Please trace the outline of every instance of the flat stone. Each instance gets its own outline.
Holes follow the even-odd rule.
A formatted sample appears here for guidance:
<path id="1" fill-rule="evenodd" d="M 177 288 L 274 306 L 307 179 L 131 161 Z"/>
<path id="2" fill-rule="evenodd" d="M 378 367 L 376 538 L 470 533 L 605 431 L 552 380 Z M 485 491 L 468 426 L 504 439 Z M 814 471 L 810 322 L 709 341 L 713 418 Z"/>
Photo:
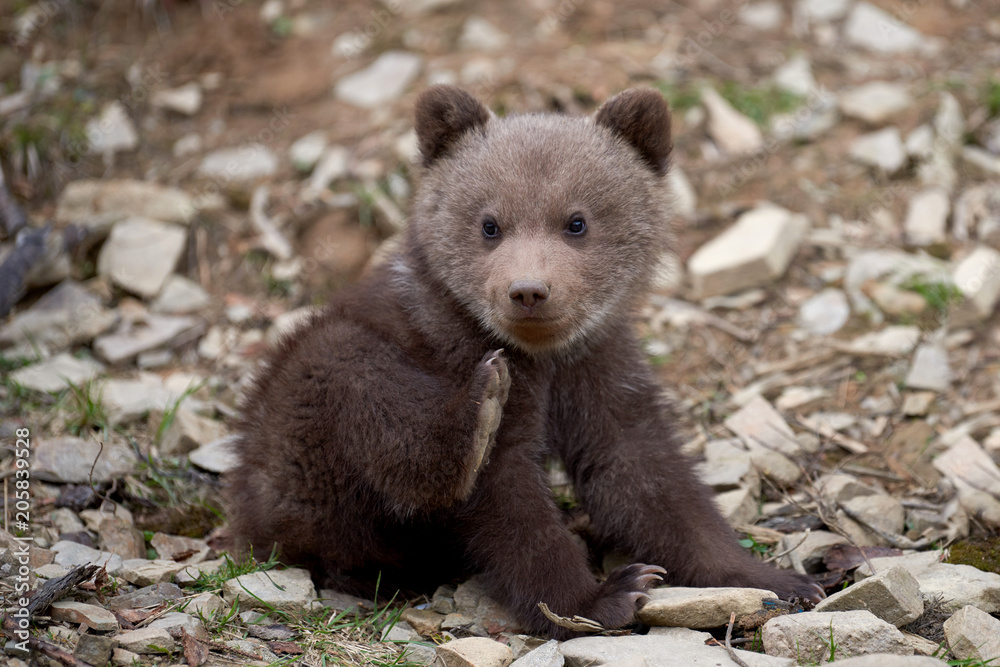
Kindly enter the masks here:
<path id="1" fill-rule="evenodd" d="M 170 583 L 158 583 L 132 592 L 113 597 L 108 602 L 108 606 L 111 610 L 138 609 L 155 607 L 168 600 L 179 600 L 185 596 L 177 585 Z"/>
<path id="2" fill-rule="evenodd" d="M 701 91 L 702 102 L 708 114 L 708 133 L 724 153 L 741 154 L 758 150 L 764 146 L 763 134 L 754 121 L 734 109 L 729 102 L 713 89 L 706 86 Z"/>
<path id="3" fill-rule="evenodd" d="M 49 359 L 14 371 L 9 376 L 12 381 L 25 388 L 41 392 L 57 392 L 67 389 L 70 385 L 81 386 L 101 375 L 105 369 L 102 365 L 89 359 L 79 359 L 67 353 L 61 353 Z"/>
<path id="4" fill-rule="evenodd" d="M 103 446 L 95 440 L 65 436 L 57 438 L 41 438 L 36 440 L 32 472 L 33 476 L 41 480 L 51 482 L 81 484 L 88 483 L 92 479 L 94 483 L 105 483 L 137 471 L 137 458 L 130 447 L 117 440 L 107 440 Z"/>
<path id="5" fill-rule="evenodd" d="M 730 228 L 698 249 L 689 260 L 688 267 L 696 299 L 728 294 L 754 287 L 769 284 L 783 274 L 797 251 L 809 223 L 805 217 L 769 204 L 743 214 Z"/>
<path id="6" fill-rule="evenodd" d="M 106 632 L 118 630 L 118 624 L 115 616 L 104 608 L 71 600 L 61 600 L 52 603 L 49 614 L 54 621 L 63 621 L 74 624 L 84 623 L 93 630 L 101 632 Z"/>
<path id="7" fill-rule="evenodd" d="M 753 489 L 749 486 L 744 486 L 717 494 L 713 499 L 721 515 L 733 528 L 753 523 L 759 513 L 759 482 L 755 482 Z"/>
<path id="8" fill-rule="evenodd" d="M 174 582 L 181 586 L 185 586 L 192 585 L 203 576 L 208 576 L 218 574 L 226 562 L 224 559 L 214 559 L 212 560 L 205 560 L 191 564 L 185 564 L 181 570 L 174 576 Z"/>
<path id="9" fill-rule="evenodd" d="M 439 631 L 445 615 L 429 610 L 425 610 L 409 608 L 403 611 L 401 618 L 412 626 L 416 632 L 422 635 L 427 635 Z"/>
<path id="10" fill-rule="evenodd" d="M 146 553 L 145 540 L 143 535 L 134 525 L 131 518 L 115 514 L 108 514 L 101 521 L 98 527 L 98 539 L 100 550 L 107 552 L 114 553 L 122 557 L 124 561 L 136 558 L 145 558 Z"/>
<path id="11" fill-rule="evenodd" d="M 738 488 L 751 471 L 752 467 L 752 458 L 739 439 L 711 440 L 706 443 L 704 453 L 705 460 L 697 466 L 697 473 L 702 482 L 716 491 L 728 491 Z"/>
<path id="12" fill-rule="evenodd" d="M 844 473 L 833 473 L 821 477 L 817 482 L 817 487 L 824 497 L 835 502 L 845 502 L 858 497 L 885 494 L 878 489 L 864 483 L 854 476 Z"/>
<path id="13" fill-rule="evenodd" d="M 205 540 L 183 536 L 170 535 L 160 532 L 155 532 L 149 543 L 156 551 L 160 559 L 177 562 L 187 565 L 204 562 L 211 549 Z"/>
<path id="14" fill-rule="evenodd" d="M 737 19 L 742 23 L 757 30 L 766 31 L 773 30 L 781 26 L 784 18 L 784 12 L 782 6 L 774 0 L 764 0 L 741 6 L 737 11 Z"/>
<path id="15" fill-rule="evenodd" d="M 176 645 L 174 640 L 167 631 L 161 628 L 147 627 L 122 633 L 114 637 L 118 642 L 119 647 L 137 654 L 147 654 L 160 653 L 164 649 L 173 651 Z"/>
<path id="16" fill-rule="evenodd" d="M 974 488 L 1000 498 L 1000 469 L 989 454 L 973 439 L 967 436 L 955 443 L 933 461 L 934 467 L 947 477 L 961 480 Z"/>
<path id="17" fill-rule="evenodd" d="M 918 582 L 905 568 L 895 567 L 881 572 L 832 595 L 815 606 L 814 611 L 848 611 L 860 609 L 868 610 L 881 619 L 897 627 L 901 627 L 917 619 L 923 612 L 924 606 Z"/>
<path id="18" fill-rule="evenodd" d="M 801 453 L 801 448 L 792 430 L 784 419 L 764 397 L 757 396 L 725 420 L 724 425 L 748 444 L 757 443 L 784 454 L 793 456 Z"/>
<path id="19" fill-rule="evenodd" d="M 342 78 L 336 83 L 334 91 L 337 98 L 355 106 L 368 109 L 373 109 L 396 100 L 416 78 L 422 66 L 422 58 L 416 54 L 400 51 L 389 51 L 382 54 L 369 66 Z"/>
<path id="20" fill-rule="evenodd" d="M 161 290 L 168 277 L 173 271 L 186 245 L 187 231 L 180 226 L 140 217 L 132 217 L 114 225 L 108 239 L 101 248 L 98 259 L 97 274 L 107 277 L 124 289 L 145 298 L 155 297 Z"/>
<path id="21" fill-rule="evenodd" d="M 176 88 L 155 91 L 152 96 L 150 102 L 155 107 L 169 110 L 183 115 L 190 116 L 197 114 L 201 109 L 203 101 L 203 94 L 200 86 L 195 81 Z"/>
<path id="22" fill-rule="evenodd" d="M 875 574 L 895 567 L 901 567 L 905 569 L 919 581 L 919 576 L 933 566 L 940 564 L 942 553 L 938 551 L 925 551 L 890 557 L 880 557 L 870 558 L 855 570 L 855 577 L 859 580 L 873 575 L 873 567 Z"/>
<path id="23" fill-rule="evenodd" d="M 583 637 L 564 642 L 561 646 L 567 667 L 597 667 L 603 665 L 620 665 L 627 661 L 643 659 L 648 667 L 676 667 L 680 665 L 696 667 L 736 667 L 736 663 L 729 658 L 725 648 L 718 646 L 707 646 L 673 636 L 663 636 L 650 634 L 615 637 Z M 791 667 L 795 664 L 794 660 L 774 657 L 748 651 L 739 651 L 738 655 L 751 667 Z"/>
<path id="24" fill-rule="evenodd" d="M 232 182 L 241 183 L 250 182 L 269 177 L 276 173 L 279 163 L 278 158 L 272 150 L 263 144 L 256 143 L 230 148 L 225 148 L 214 151 L 204 157 L 198 168 L 198 175 L 225 184 Z"/>
<path id="25" fill-rule="evenodd" d="M 847 298 L 843 291 L 833 288 L 828 288 L 805 301 L 800 308 L 798 319 L 799 325 L 804 329 L 815 335 L 828 335 L 839 331 L 848 321 L 851 311 Z"/>
<path id="26" fill-rule="evenodd" d="M 844 37 L 850 43 L 870 51 L 887 54 L 899 54 L 916 52 L 926 40 L 922 34 L 888 13 L 866 2 L 858 2 L 850 12 L 844 26 Z"/>
<path id="27" fill-rule="evenodd" d="M 905 511 L 901 503 L 895 498 L 885 495 L 872 495 L 853 498 L 842 503 L 847 508 L 863 518 L 867 524 L 874 526 L 891 535 L 902 535 L 905 524 Z M 842 510 L 837 510 L 837 516 L 843 530 L 848 533 L 854 544 L 858 546 L 887 546 L 886 540 L 867 528 L 847 517 Z"/>
<path id="28" fill-rule="evenodd" d="M 201 416 L 193 411 L 182 406 L 173 415 L 172 421 L 163 433 L 160 443 L 160 454 L 172 456 L 183 455 L 226 436 L 227 432 L 225 425 L 218 421 Z"/>
<path id="29" fill-rule="evenodd" d="M 556 640 L 550 640 L 535 648 L 513 662 L 511 667 L 563 667 L 564 663 L 564 658 L 560 648 L 560 643 Z"/>
<path id="30" fill-rule="evenodd" d="M 469 16 L 463 25 L 458 42 L 459 47 L 466 50 L 489 52 L 497 52 L 503 50 L 510 43 L 510 36 L 498 28 L 491 22 L 480 16 Z"/>
<path id="31" fill-rule="evenodd" d="M 943 667 L 949 663 L 931 657 L 923 656 L 906 656 L 887 654 L 874 654 L 839 660 L 828 663 L 829 667 Z"/>
<path id="32" fill-rule="evenodd" d="M 357 615 L 370 611 L 374 609 L 374 605 L 373 601 L 365 599 L 330 589 L 322 589 L 319 593 L 319 601 L 323 606 L 333 610 L 338 613 L 346 611 L 350 614 Z M 454 610 L 453 604 L 451 609 L 439 614 L 444 616 Z"/>
<path id="33" fill-rule="evenodd" d="M 656 626 L 669 626 L 702 629 L 721 627 L 728 624 L 731 612 L 736 612 L 738 618 L 764 609 L 763 600 L 778 600 L 773 592 L 759 589 L 739 588 L 697 588 L 671 587 L 650 590 L 650 599 L 638 612 L 639 618 L 646 624 Z"/>
<path id="34" fill-rule="evenodd" d="M 932 187 L 919 192 L 910 199 L 903 227 L 908 243 L 918 246 L 925 246 L 945 242 L 947 238 L 947 222 L 951 207 L 948 193 L 940 188 Z"/>
<path id="35" fill-rule="evenodd" d="M 147 314 L 140 318 L 132 319 L 123 319 L 116 331 L 98 337 L 93 344 L 95 353 L 108 363 L 119 364 L 133 359 L 143 353 L 170 345 L 178 340 L 189 341 L 198 328 L 204 326 L 200 319 L 190 316 L 180 316 Z"/>
<path id="36" fill-rule="evenodd" d="M 948 360 L 948 352 L 943 346 L 931 343 L 920 344 L 917 349 L 911 366 L 905 380 L 906 386 L 911 389 L 924 389 L 939 392 L 946 392 L 950 389 L 953 377 Z"/>
<path id="37" fill-rule="evenodd" d="M 815 22 L 827 22 L 841 19 L 846 15 L 852 4 L 852 0 L 798 0 L 796 7 L 796 14 L 806 19 Z"/>
<path id="38" fill-rule="evenodd" d="M 221 474 L 237 467 L 240 460 L 233 448 L 238 441 L 237 436 L 229 435 L 191 451 L 188 456 L 191 463 L 210 472 Z"/>
<path id="39" fill-rule="evenodd" d="M 893 126 L 857 137 L 849 147 L 848 153 L 850 158 L 858 162 L 878 169 L 889 175 L 896 173 L 905 165 L 907 158 L 906 151 L 899 130 Z"/>
<path id="40" fill-rule="evenodd" d="M 55 564 L 68 568 L 72 568 L 81 565 L 96 565 L 106 567 L 109 574 L 116 575 L 122 570 L 122 559 L 118 555 L 99 551 L 74 542 L 64 540 L 56 543 L 51 548 L 56 554 L 54 560 Z"/>
<path id="41" fill-rule="evenodd" d="M 781 394 L 775 401 L 775 406 L 778 411 L 791 411 L 827 397 L 830 393 L 827 389 L 820 387 L 790 386 L 784 388 Z"/>
<path id="42" fill-rule="evenodd" d="M 839 108 L 846 116 L 859 119 L 873 125 L 880 125 L 894 115 L 910 107 L 913 101 L 906 86 L 895 83 L 880 81 L 873 81 L 853 89 L 839 98 Z"/>
<path id="43" fill-rule="evenodd" d="M 939 563 L 916 575 L 923 597 L 940 595 L 943 601 L 942 609 L 948 612 L 956 611 L 967 605 L 971 605 L 991 614 L 1000 612 L 1000 574 L 985 572 L 968 565 Z"/>
<path id="44" fill-rule="evenodd" d="M 978 246 L 958 264 L 953 273 L 953 281 L 965 298 L 964 302 L 952 308 L 951 318 L 956 326 L 961 326 L 987 319 L 991 316 L 1000 300 L 1000 252 L 987 246 Z"/>
<path id="45" fill-rule="evenodd" d="M 94 154 L 110 154 L 135 150 L 139 143 L 138 133 L 124 106 L 116 100 L 104 105 L 98 117 L 88 120 L 85 126 L 85 131 L 90 152 Z"/>
<path id="46" fill-rule="evenodd" d="M 105 308 L 99 298 L 74 281 L 66 280 L 47 292 L 29 309 L 16 315 L 12 320 L 0 329 L 0 346 L 19 345 L 33 346 L 43 345 L 52 349 L 64 349 L 80 343 L 89 343 L 93 338 L 109 328 L 117 321 L 118 315 L 112 310 Z"/>
<path id="47" fill-rule="evenodd" d="M 902 410 L 903 414 L 907 416 L 923 416 L 927 415 L 937 398 L 936 392 L 930 391 L 925 391 L 923 392 L 910 392 L 905 395 Z"/>
<path id="48" fill-rule="evenodd" d="M 189 599 L 184 606 L 183 609 L 186 613 L 201 617 L 207 620 L 211 620 L 219 618 L 227 612 L 230 607 L 222 598 L 215 594 L 206 592 L 197 595 Z"/>
<path id="49" fill-rule="evenodd" d="M 326 132 L 322 130 L 316 130 L 296 139 L 289 148 L 289 157 L 296 170 L 307 173 L 313 169 L 323 154 L 328 144 Z"/>
<path id="50" fill-rule="evenodd" d="M 172 561 L 160 560 L 149 560 L 142 558 L 124 560 L 121 575 L 128 582 L 138 586 L 148 586 L 159 583 L 169 583 L 178 572 L 185 567 L 183 564 Z"/>
<path id="51" fill-rule="evenodd" d="M 171 315 L 187 314 L 202 311 L 212 304 L 210 297 L 200 285 L 190 279 L 172 273 L 166 280 L 159 294 L 150 306 L 150 310 L 155 313 Z"/>
<path id="52" fill-rule="evenodd" d="M 82 634 L 78 640 L 73 653 L 74 657 L 95 667 L 104 667 L 110 660 L 116 645 L 114 638 L 90 634 Z"/>
<path id="53" fill-rule="evenodd" d="M 199 619 L 189 613 L 175 612 L 169 612 L 149 623 L 148 627 L 166 630 L 175 640 L 181 640 L 183 631 L 199 639 L 209 639 L 207 630 L 203 622 Z"/>
<path id="54" fill-rule="evenodd" d="M 240 602 L 241 608 L 298 612 L 307 611 L 316 597 L 316 591 L 308 571 L 300 569 L 290 569 L 251 573 L 226 581 L 223 586 L 223 598 L 231 604 L 236 601 Z"/>
<path id="55" fill-rule="evenodd" d="M 823 559 L 831 546 L 846 543 L 847 539 L 840 535 L 827 531 L 812 531 L 807 535 L 802 532 L 790 533 L 782 537 L 776 548 L 777 553 L 788 552 L 776 562 L 779 567 L 797 569 L 810 573 L 819 572 L 823 564 Z"/>
<path id="56" fill-rule="evenodd" d="M 525 630 L 515 617 L 502 605 L 489 596 L 478 577 L 473 577 L 458 586 L 454 594 L 454 600 L 457 611 L 469 617 L 487 633 L 494 635 L 504 632 L 520 632 Z"/>
<path id="57" fill-rule="evenodd" d="M 892 325 L 879 331 L 867 333 L 857 337 L 845 344 L 836 344 L 835 346 L 847 352 L 859 355 L 892 356 L 896 357 L 908 354 L 917 346 L 921 336 L 919 327 L 914 326 Z"/>
<path id="58" fill-rule="evenodd" d="M 794 658 L 800 661 L 818 662 L 829 660 L 832 650 L 834 657 L 842 658 L 867 653 L 890 653 L 902 655 L 912 655 L 913 651 L 897 627 L 878 618 L 868 610 L 833 612 L 806 612 L 781 616 L 771 619 L 763 626 L 762 637 L 766 653 L 775 656 Z"/>
<path id="59" fill-rule="evenodd" d="M 158 376 L 147 374 L 133 380 L 110 379 L 97 385 L 97 391 L 111 424 L 126 424 L 137 420 L 150 412 L 165 411 L 172 407 L 181 398 L 181 393 L 166 388 Z"/>
<path id="60" fill-rule="evenodd" d="M 965 606 L 954 613 L 943 625 L 946 638 L 952 654 L 960 660 L 974 660 L 986 664 L 1000 657 L 1000 620 L 973 606 Z"/>
<path id="61" fill-rule="evenodd" d="M 513 655 L 510 647 L 488 638 L 472 637 L 454 640 L 437 647 L 437 656 L 445 667 L 505 667 L 513 661 Z"/>
<path id="62" fill-rule="evenodd" d="M 57 579 L 69 573 L 70 569 L 54 563 L 40 566 L 34 569 L 34 574 L 43 579 Z"/>

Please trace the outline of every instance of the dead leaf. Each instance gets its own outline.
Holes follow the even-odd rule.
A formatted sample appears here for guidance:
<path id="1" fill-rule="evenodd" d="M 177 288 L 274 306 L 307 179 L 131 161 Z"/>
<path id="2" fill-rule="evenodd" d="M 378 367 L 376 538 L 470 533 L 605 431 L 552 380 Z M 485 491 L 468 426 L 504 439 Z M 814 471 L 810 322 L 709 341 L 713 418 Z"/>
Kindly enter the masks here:
<path id="1" fill-rule="evenodd" d="M 185 630 L 182 630 L 182 635 L 181 640 L 184 657 L 190 667 L 199 667 L 207 661 L 209 654 L 209 648 Z"/>
<path id="2" fill-rule="evenodd" d="M 286 654 L 296 655 L 305 653 L 304 649 L 292 642 L 282 641 L 274 641 L 268 642 L 268 646 L 272 652 L 277 655 Z"/>

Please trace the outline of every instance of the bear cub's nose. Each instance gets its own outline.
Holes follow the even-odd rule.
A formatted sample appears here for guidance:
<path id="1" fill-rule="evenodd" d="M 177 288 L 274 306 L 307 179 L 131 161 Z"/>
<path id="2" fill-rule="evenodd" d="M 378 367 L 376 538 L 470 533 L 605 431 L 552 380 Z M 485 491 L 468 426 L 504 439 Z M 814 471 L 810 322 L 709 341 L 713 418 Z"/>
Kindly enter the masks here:
<path id="1" fill-rule="evenodd" d="M 509 287 L 509 297 L 514 304 L 529 310 L 541 304 L 549 295 L 549 288 L 545 283 L 539 280 L 531 279 L 519 279 L 512 282 Z"/>

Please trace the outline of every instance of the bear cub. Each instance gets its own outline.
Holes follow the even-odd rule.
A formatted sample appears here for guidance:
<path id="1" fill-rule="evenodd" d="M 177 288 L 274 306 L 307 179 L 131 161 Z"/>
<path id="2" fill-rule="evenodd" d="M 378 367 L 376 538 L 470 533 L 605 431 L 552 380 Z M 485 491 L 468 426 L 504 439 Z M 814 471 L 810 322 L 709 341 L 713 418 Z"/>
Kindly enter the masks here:
<path id="1" fill-rule="evenodd" d="M 307 566 L 321 584 L 355 592 L 381 577 L 381 590 L 416 590 L 471 573 L 481 573 L 490 592 L 533 631 L 559 637 L 571 635 L 539 613 L 539 601 L 561 616 L 583 615 L 611 629 L 629 624 L 655 580 L 690 586 L 738 586 L 770 589 L 783 598 L 820 599 L 823 591 L 807 577 L 758 562 L 741 548 L 674 440 L 675 419 L 637 339 L 632 319 L 670 237 L 670 204 L 664 180 L 671 148 L 669 107 L 652 89 L 630 89 L 607 101 L 591 119 L 535 114 L 498 118 L 471 95 L 452 86 L 434 86 L 417 101 L 415 124 L 424 171 L 402 248 L 270 353 L 245 400 L 236 448 L 240 463 L 226 480 L 232 534 L 259 556 L 278 546 L 282 562 Z M 598 583 L 552 498 L 543 464 L 550 455 L 561 458 L 598 541 L 636 559 Z"/>

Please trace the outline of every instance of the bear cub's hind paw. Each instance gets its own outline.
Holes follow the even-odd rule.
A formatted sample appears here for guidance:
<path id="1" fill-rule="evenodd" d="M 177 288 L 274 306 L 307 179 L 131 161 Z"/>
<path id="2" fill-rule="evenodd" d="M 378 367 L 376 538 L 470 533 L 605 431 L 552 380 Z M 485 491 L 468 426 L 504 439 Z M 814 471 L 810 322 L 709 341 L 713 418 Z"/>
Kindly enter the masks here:
<path id="1" fill-rule="evenodd" d="M 473 460 L 473 470 L 477 472 L 486 459 L 495 439 L 495 434 L 499 427 L 504 406 L 507 400 L 510 384 L 510 377 L 507 365 L 502 354 L 503 350 L 497 350 L 487 354 L 478 365 L 476 370 L 477 380 L 474 386 L 481 387 L 478 397 L 474 397 L 479 406 L 475 437 L 475 454 Z"/>
<path id="2" fill-rule="evenodd" d="M 662 567 L 635 563 L 615 569 L 601 585 L 588 617 L 600 623 L 607 629 L 618 628 L 633 622 L 635 611 L 649 600 L 648 590 L 654 583 L 662 580 L 662 575 L 667 572 Z"/>

